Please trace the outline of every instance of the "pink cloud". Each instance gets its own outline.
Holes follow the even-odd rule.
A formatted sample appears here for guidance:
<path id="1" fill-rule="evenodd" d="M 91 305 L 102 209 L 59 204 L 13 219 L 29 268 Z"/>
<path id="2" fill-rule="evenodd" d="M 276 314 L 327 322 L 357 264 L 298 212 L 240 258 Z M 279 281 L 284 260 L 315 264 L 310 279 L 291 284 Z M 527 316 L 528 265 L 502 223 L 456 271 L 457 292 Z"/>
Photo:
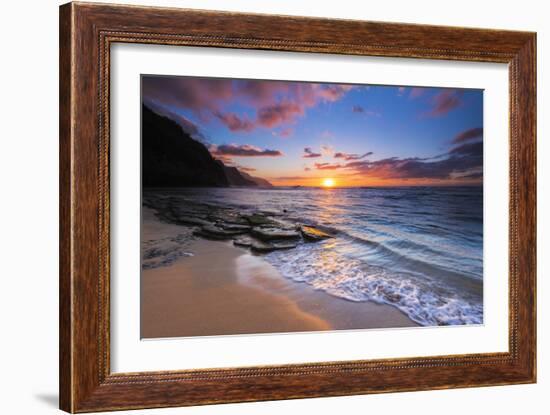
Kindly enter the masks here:
<path id="1" fill-rule="evenodd" d="M 289 128 L 285 128 L 281 130 L 278 135 L 283 138 L 285 138 L 290 137 L 293 133 L 293 129 Z"/>
<path id="2" fill-rule="evenodd" d="M 302 176 L 281 176 L 279 177 L 269 177 L 270 180 L 297 180 L 308 179 L 308 177 Z"/>
<path id="3" fill-rule="evenodd" d="M 222 123 L 228 127 L 230 131 L 235 132 L 248 132 L 252 131 L 255 127 L 254 122 L 250 120 L 246 117 L 240 117 L 233 113 L 222 113 L 217 111 L 213 113 Z"/>
<path id="4" fill-rule="evenodd" d="M 319 170 L 333 170 L 342 168 L 343 166 L 339 164 L 323 163 L 315 163 L 315 168 Z"/>
<path id="5" fill-rule="evenodd" d="M 346 161 L 355 160 L 359 160 L 364 158 L 373 154 L 373 152 L 369 152 L 362 154 L 348 153 L 338 152 L 334 154 L 334 158 L 341 158 L 345 160 Z"/>
<path id="6" fill-rule="evenodd" d="M 154 76 L 142 78 L 142 96 L 148 100 L 152 100 L 164 105 L 171 105 L 191 109 L 199 115 L 204 115 L 206 112 L 219 110 L 220 102 L 227 101 L 233 97 L 233 88 L 231 83 L 226 80 L 220 79 L 181 77 L 166 77 Z"/>
<path id="7" fill-rule="evenodd" d="M 322 169 L 341 168 L 355 175 L 364 175 L 384 179 L 450 179 L 460 177 L 478 181 L 482 178 L 483 154 L 483 142 L 467 142 L 458 145 L 446 153 L 435 157 L 427 158 L 410 157 L 404 158 L 393 157 L 374 161 L 362 160 L 351 161 L 342 165 L 331 165 L 327 163 L 322 163 L 316 167 Z"/>
<path id="8" fill-rule="evenodd" d="M 466 130 L 460 133 L 453 138 L 452 142 L 453 144 L 462 143 L 467 141 L 476 140 L 483 137 L 483 128 L 481 127 L 477 127 L 479 128 L 474 128 Z"/>
<path id="9" fill-rule="evenodd" d="M 273 105 L 276 101 L 278 96 L 289 94 L 290 87 L 288 82 L 274 81 L 267 81 L 245 80 L 238 83 L 239 86 L 237 90 L 238 95 L 253 106 L 262 106 Z"/>
<path id="10" fill-rule="evenodd" d="M 310 147 L 306 147 L 305 149 L 304 147 L 304 155 L 301 157 L 306 158 L 317 158 L 322 156 L 323 155 L 319 153 L 315 153 Z"/>
<path id="11" fill-rule="evenodd" d="M 351 85 L 338 85 L 332 84 L 324 85 L 314 84 L 314 89 L 315 87 L 317 93 L 320 98 L 330 102 L 336 101 L 343 97 L 343 96 L 354 87 Z"/>
<path id="12" fill-rule="evenodd" d="M 223 144 L 216 146 L 211 146 L 210 149 L 211 154 L 218 157 L 276 157 L 284 155 L 282 152 L 278 150 L 262 149 L 258 147 L 246 144 L 242 145 L 232 144 Z"/>
<path id="13" fill-rule="evenodd" d="M 294 131 L 292 128 L 288 127 L 287 128 L 283 128 L 277 131 L 275 130 L 271 132 L 272 135 L 276 137 L 285 138 L 287 138 L 293 135 Z"/>
<path id="14" fill-rule="evenodd" d="M 296 103 L 288 101 L 287 101 L 257 109 L 257 124 L 258 124 L 264 127 L 272 128 L 283 124 L 292 122 L 296 116 L 303 115 L 304 111 L 303 107 Z"/>
<path id="15" fill-rule="evenodd" d="M 409 96 L 409 98 L 414 99 L 419 97 L 423 95 L 426 89 L 424 88 L 416 87 L 412 87 Z"/>
<path id="16" fill-rule="evenodd" d="M 334 154 L 334 150 L 332 146 L 324 144 L 320 146 L 321 152 L 322 155 L 326 156 L 330 156 Z"/>
<path id="17" fill-rule="evenodd" d="M 432 98 L 433 108 L 425 115 L 432 117 L 436 117 L 445 115 L 463 104 L 462 97 L 464 91 L 452 89 L 447 89 L 440 92 Z"/>
<path id="18" fill-rule="evenodd" d="M 144 76 L 142 80 L 142 93 L 144 101 L 156 103 L 163 106 L 171 106 L 192 111 L 206 124 L 210 121 L 212 115 L 223 122 L 232 132 L 251 131 L 256 128 L 273 128 L 294 123 L 298 117 L 304 116 L 306 110 L 322 102 L 333 102 L 339 100 L 355 86 L 349 85 L 306 83 L 279 81 L 238 80 L 207 78 Z M 226 109 L 229 104 L 242 104 L 255 112 L 255 117 L 249 119 Z"/>

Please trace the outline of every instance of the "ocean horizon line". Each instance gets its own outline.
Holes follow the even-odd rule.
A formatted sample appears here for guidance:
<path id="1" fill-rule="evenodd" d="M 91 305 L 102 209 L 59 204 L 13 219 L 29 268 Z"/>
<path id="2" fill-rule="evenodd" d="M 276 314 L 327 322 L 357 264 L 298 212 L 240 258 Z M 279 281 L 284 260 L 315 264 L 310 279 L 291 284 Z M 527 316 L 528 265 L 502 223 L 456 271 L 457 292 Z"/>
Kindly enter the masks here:
<path id="1" fill-rule="evenodd" d="M 293 189 L 321 189 L 325 190 L 348 189 L 395 189 L 418 188 L 483 188 L 483 183 L 479 184 L 450 184 L 410 185 L 380 185 L 358 186 L 332 186 L 328 187 L 320 185 L 319 186 L 297 185 L 287 185 L 283 186 L 277 185 L 273 185 L 269 187 L 265 186 L 228 186 L 224 187 L 210 186 L 143 186 L 143 189 L 156 189 L 160 190 L 162 189 L 207 188 L 225 188 L 229 189 L 233 188 L 240 189 L 238 188 L 250 189 L 275 190 L 280 189 L 284 190 Z"/>

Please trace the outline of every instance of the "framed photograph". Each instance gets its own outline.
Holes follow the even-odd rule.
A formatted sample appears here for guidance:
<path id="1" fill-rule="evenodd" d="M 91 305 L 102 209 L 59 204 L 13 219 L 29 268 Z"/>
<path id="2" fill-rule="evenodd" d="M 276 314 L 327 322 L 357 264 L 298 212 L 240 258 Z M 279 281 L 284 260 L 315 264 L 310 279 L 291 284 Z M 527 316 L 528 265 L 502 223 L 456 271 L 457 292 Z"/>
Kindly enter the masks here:
<path id="1" fill-rule="evenodd" d="M 536 233 L 536 34 L 524 32 L 80 3 L 70 3 L 60 7 L 60 407 L 69 413 L 526 383 L 536 382 Z"/>

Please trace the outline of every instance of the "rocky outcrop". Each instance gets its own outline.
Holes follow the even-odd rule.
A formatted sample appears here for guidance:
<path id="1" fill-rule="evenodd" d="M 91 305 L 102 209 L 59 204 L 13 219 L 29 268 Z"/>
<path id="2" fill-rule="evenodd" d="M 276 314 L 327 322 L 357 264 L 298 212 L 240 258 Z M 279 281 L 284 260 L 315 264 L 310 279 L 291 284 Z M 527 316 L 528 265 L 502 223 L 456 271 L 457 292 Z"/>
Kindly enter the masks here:
<path id="1" fill-rule="evenodd" d="M 316 228 L 309 226 L 302 225 L 301 227 L 300 225 L 300 231 L 304 239 L 310 241 L 316 242 L 324 239 L 331 238 L 332 236 Z"/>
<path id="2" fill-rule="evenodd" d="M 256 228 L 252 228 L 251 235 L 263 241 L 281 240 L 294 239 L 300 239 L 300 235 L 297 231 L 276 228 L 272 227 L 268 228 L 263 228 L 260 227 Z"/>
<path id="3" fill-rule="evenodd" d="M 282 216 L 283 212 L 252 211 L 244 212 L 238 209 L 224 206 L 189 202 L 183 203 L 176 197 L 156 197 L 149 192 L 144 194 L 143 205 L 154 210 L 158 218 L 167 222 L 186 226 L 196 236 L 208 239 L 224 241 L 233 241 L 234 245 L 246 248 L 258 254 L 271 252 L 277 250 L 292 249 L 305 242 L 320 242 L 333 236 L 313 226 L 308 226 L 290 221 Z"/>
<path id="4" fill-rule="evenodd" d="M 288 242 L 272 242 L 268 243 L 260 241 L 256 241 L 249 247 L 253 252 L 262 253 L 266 253 L 271 252 L 277 250 L 284 250 L 296 248 L 297 244 Z"/>

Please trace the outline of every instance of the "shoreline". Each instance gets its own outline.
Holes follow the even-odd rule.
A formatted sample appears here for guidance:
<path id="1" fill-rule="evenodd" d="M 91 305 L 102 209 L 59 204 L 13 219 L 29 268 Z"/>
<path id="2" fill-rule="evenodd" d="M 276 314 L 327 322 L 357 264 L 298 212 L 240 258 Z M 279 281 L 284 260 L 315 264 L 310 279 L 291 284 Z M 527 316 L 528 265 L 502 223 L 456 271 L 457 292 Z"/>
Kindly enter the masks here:
<path id="1" fill-rule="evenodd" d="M 303 311 L 321 318 L 329 324 L 331 330 L 373 329 L 384 328 L 397 328 L 416 327 L 421 326 L 412 320 L 403 312 L 396 307 L 386 304 L 381 304 L 371 301 L 354 301 L 332 295 L 323 290 L 317 289 L 306 283 L 290 280 L 279 273 L 276 268 L 260 257 L 246 252 L 237 259 L 238 273 L 245 284 L 249 284 L 278 295 L 284 296 L 292 301 Z"/>
<path id="2" fill-rule="evenodd" d="M 142 272 L 141 309 L 141 338 L 155 338 L 264 333 L 292 331 L 316 331 L 329 329 L 328 323 L 319 318 L 304 312 L 291 301 L 285 298 L 239 282 L 234 263 L 241 253 L 239 249 L 222 242 L 202 240 L 196 240 L 190 245 L 195 255 L 178 261 L 171 265 Z M 214 265 L 210 259 L 213 254 L 217 258 Z"/>
<path id="3" fill-rule="evenodd" d="M 168 265 L 142 270 L 141 281 L 141 338 L 158 338 L 223 335 L 281 333 L 358 329 L 411 327 L 419 326 L 396 307 L 368 302 L 354 302 L 336 297 L 305 284 L 288 280 L 264 259 L 228 242 L 195 239 L 186 246 L 186 251 L 192 252 L 193 256 L 180 257 Z M 180 234 L 183 227 L 158 222 L 150 210 L 144 209 L 144 233 Z"/>

